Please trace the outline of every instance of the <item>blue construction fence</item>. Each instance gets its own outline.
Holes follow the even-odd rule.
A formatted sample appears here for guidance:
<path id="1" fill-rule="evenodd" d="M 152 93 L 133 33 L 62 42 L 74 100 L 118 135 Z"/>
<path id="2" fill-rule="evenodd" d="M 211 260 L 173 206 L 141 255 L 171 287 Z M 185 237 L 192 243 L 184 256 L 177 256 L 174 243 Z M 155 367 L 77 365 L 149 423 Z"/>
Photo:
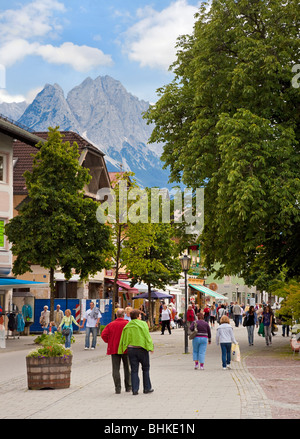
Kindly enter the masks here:
<path id="1" fill-rule="evenodd" d="M 83 317 L 83 313 L 84 309 L 89 310 L 91 301 L 95 302 L 96 306 L 100 309 L 102 316 L 100 320 L 100 325 L 106 325 L 111 322 L 112 308 L 112 300 L 99 299 L 95 300 L 87 299 L 54 299 L 54 310 L 56 310 L 56 306 L 60 304 L 60 308 L 64 313 L 66 309 L 70 309 L 73 316 L 76 317 L 76 308 L 80 305 L 81 321 Z M 50 311 L 50 299 L 35 299 L 34 312 L 34 323 L 30 327 L 30 333 L 36 333 L 43 332 L 39 321 L 41 313 L 46 305 Z M 73 324 L 74 331 L 78 331 L 78 327 Z M 81 331 L 85 331 L 85 328 L 82 328 Z"/>

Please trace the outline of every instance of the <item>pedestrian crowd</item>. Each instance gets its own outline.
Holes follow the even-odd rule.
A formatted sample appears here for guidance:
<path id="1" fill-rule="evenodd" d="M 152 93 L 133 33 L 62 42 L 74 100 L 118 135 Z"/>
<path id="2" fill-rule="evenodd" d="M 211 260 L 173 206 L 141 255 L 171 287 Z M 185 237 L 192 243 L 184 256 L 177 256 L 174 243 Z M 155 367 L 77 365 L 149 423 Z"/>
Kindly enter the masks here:
<path id="1" fill-rule="evenodd" d="M 186 316 L 180 317 L 173 304 L 167 305 L 162 301 L 160 309 L 161 336 L 167 329 L 170 336 L 174 327 L 184 327 L 192 340 L 194 368 L 203 370 L 207 348 L 211 343 L 212 331 L 216 327 L 216 343 L 221 347 L 221 362 L 223 370 L 230 369 L 232 359 L 239 361 L 239 346 L 234 334 L 233 326 L 229 323 L 231 318 L 236 328 L 242 325 L 247 329 L 249 346 L 253 346 L 255 329 L 257 327 L 259 336 L 264 336 L 267 346 L 272 345 L 272 338 L 278 329 L 276 323 L 274 311 L 270 305 L 243 306 L 236 302 L 229 305 L 220 303 L 206 304 L 202 309 L 196 304 L 192 303 L 187 306 Z M 138 310 L 129 306 L 124 309 L 115 304 L 115 319 L 103 328 L 101 338 L 107 345 L 107 355 L 111 355 L 112 369 L 112 376 L 115 388 L 115 393 L 121 393 L 121 383 L 120 368 L 122 362 L 124 371 L 124 384 L 126 392 L 130 392 L 134 395 L 138 395 L 140 386 L 139 369 L 141 364 L 143 383 L 143 393 L 147 394 L 153 392 L 150 376 L 150 360 L 149 353 L 153 352 L 154 346 L 149 330 L 149 321 L 147 312 L 142 304 Z M 86 323 L 85 349 L 96 349 L 97 335 L 101 317 L 100 309 L 91 300 L 90 308 L 85 312 L 81 326 L 72 315 L 71 310 L 67 309 L 63 312 L 58 304 L 54 313 L 54 320 L 50 322 L 50 313 L 46 305 L 41 314 L 40 323 L 44 333 L 53 333 L 60 330 L 65 337 L 65 346 L 70 347 L 74 324 L 82 329 Z M 284 318 L 279 316 L 282 321 L 282 336 L 289 335 L 289 327 Z"/>

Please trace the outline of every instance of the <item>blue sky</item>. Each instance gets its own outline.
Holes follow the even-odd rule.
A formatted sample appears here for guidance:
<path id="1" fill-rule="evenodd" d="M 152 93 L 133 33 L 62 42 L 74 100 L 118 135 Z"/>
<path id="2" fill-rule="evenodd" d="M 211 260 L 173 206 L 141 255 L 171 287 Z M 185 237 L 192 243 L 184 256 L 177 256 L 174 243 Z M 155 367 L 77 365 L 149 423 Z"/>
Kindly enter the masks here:
<path id="1" fill-rule="evenodd" d="M 98 76 L 110 75 L 121 82 L 129 92 L 141 99 L 152 102 L 157 100 L 156 89 L 172 80 L 172 75 L 167 69 L 175 58 L 175 49 L 176 39 L 180 34 L 192 33 L 195 14 L 200 4 L 199 0 L 38 0 L 1 0 L 0 5 L 0 102 L 16 102 L 26 99 L 29 103 L 43 87 L 47 83 L 60 85 L 66 94 L 75 86 L 79 84 L 88 76 L 94 79 Z"/>

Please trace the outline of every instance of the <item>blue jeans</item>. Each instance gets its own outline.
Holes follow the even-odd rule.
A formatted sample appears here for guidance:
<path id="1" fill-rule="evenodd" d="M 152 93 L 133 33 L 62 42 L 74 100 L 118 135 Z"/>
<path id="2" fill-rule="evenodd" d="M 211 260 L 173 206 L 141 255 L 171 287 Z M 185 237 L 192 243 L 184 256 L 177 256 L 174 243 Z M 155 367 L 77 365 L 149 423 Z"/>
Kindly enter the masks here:
<path id="1" fill-rule="evenodd" d="M 254 341 L 254 325 L 250 325 L 252 326 L 246 326 L 248 333 L 248 339 L 249 345 L 252 345 Z"/>
<path id="2" fill-rule="evenodd" d="M 97 337 L 97 327 L 86 327 L 86 328 L 85 347 L 88 348 L 90 347 L 90 334 L 92 334 L 92 348 L 94 348 L 96 347 Z"/>
<path id="3" fill-rule="evenodd" d="M 231 349 L 232 343 L 220 343 L 222 354 L 222 366 L 225 367 L 230 364 L 231 360 Z"/>
<path id="4" fill-rule="evenodd" d="M 132 392 L 138 392 L 140 383 L 139 376 L 139 363 L 141 363 L 143 376 L 143 390 L 146 391 L 151 389 L 150 373 L 150 367 L 149 352 L 141 347 L 136 347 L 132 348 L 128 347 L 128 355 L 130 363 L 131 368 L 131 372 Z"/>
<path id="5" fill-rule="evenodd" d="M 200 364 L 204 364 L 208 341 L 209 340 L 205 337 L 197 337 L 197 336 L 192 340 L 193 352 L 193 361 L 199 361 Z"/>
<path id="6" fill-rule="evenodd" d="M 73 333 L 72 329 L 69 334 L 70 335 L 65 336 L 65 348 L 70 348 L 71 346 L 71 338 Z"/>

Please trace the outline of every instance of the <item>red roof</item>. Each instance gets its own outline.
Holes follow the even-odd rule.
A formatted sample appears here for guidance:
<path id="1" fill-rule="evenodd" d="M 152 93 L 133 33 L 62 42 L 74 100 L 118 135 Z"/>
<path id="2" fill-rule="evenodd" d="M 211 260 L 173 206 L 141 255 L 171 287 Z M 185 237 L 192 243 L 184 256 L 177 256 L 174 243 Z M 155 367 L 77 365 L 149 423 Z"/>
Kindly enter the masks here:
<path id="1" fill-rule="evenodd" d="M 18 159 L 15 164 L 13 173 L 14 185 L 14 194 L 19 195 L 27 195 L 27 190 L 25 184 L 25 180 L 23 175 L 26 170 L 32 171 L 33 165 L 33 158 L 30 154 L 37 154 L 38 148 L 34 146 L 31 146 L 18 140 L 14 142 L 13 153 L 14 159 Z M 70 142 L 71 146 L 75 141 L 78 145 L 79 151 L 80 153 L 86 148 L 98 155 L 104 156 L 105 154 L 95 146 L 82 137 L 78 133 L 72 132 L 61 132 L 64 142 Z M 39 137 L 46 140 L 48 137 L 48 132 L 35 132 L 34 134 Z"/>

